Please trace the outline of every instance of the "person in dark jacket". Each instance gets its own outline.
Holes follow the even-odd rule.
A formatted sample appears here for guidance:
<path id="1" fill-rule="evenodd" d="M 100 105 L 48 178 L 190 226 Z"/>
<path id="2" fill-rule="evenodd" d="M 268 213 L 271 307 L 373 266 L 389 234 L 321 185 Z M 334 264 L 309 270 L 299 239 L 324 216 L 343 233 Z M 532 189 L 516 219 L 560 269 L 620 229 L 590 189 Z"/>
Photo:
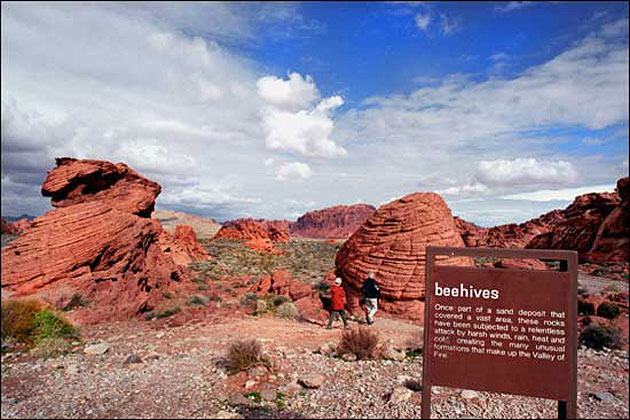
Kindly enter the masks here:
<path id="1" fill-rule="evenodd" d="M 362 286 L 362 291 L 366 306 L 366 322 L 369 326 L 374 323 L 374 316 L 378 308 L 378 300 L 380 297 L 380 290 L 378 285 L 374 279 L 374 273 L 370 272 L 367 279 L 364 282 Z"/>
<path id="2" fill-rule="evenodd" d="M 346 302 L 346 295 L 345 290 L 341 286 L 342 282 L 341 278 L 337 277 L 331 287 L 331 306 L 330 317 L 329 322 L 326 328 L 331 330 L 333 321 L 337 319 L 340 315 L 344 324 L 344 329 L 348 329 L 348 323 L 346 315 L 344 310 Z"/>

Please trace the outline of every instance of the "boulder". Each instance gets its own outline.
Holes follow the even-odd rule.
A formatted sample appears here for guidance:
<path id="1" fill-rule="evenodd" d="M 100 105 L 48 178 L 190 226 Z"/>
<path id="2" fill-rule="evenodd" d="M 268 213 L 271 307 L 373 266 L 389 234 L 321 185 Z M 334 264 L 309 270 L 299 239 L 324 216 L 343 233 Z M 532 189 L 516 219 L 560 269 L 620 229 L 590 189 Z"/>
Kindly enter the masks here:
<path id="1" fill-rule="evenodd" d="M 307 388 L 318 388 L 322 386 L 326 380 L 325 376 L 315 373 L 307 374 L 300 377 L 298 381 L 302 385 Z"/>
<path id="2" fill-rule="evenodd" d="M 365 204 L 356 204 L 349 206 L 340 205 L 306 213 L 290 225 L 290 232 L 292 236 L 318 238 L 349 238 L 376 210 L 373 206 Z"/>
<path id="3" fill-rule="evenodd" d="M 359 313 L 360 289 L 369 272 L 374 272 L 381 291 L 380 307 L 385 311 L 404 318 L 422 320 L 424 315 L 426 247 L 431 245 L 463 247 L 464 243 L 456 228 L 450 210 L 439 195 L 432 193 L 414 193 L 382 206 L 347 240 L 337 254 L 335 263 L 338 273 L 343 279 L 348 298 L 348 307 L 354 313 Z M 473 266 L 471 258 L 440 256 L 437 262 L 465 266 Z"/>
<path id="4" fill-rule="evenodd" d="M 147 180 L 125 165 L 101 161 L 59 158 L 55 169 L 49 172 L 41 190 L 44 194 L 52 197 L 52 204 L 57 208 L 33 220 L 31 226 L 20 236 L 2 249 L 2 291 L 16 297 L 33 296 L 46 300 L 63 293 L 70 295 L 78 293 L 88 302 L 88 307 L 74 311 L 71 316 L 76 323 L 92 323 L 104 320 L 123 320 L 152 309 L 163 297 L 163 292 L 175 287 L 187 277 L 186 269 L 179 266 L 161 250 L 158 239 L 163 230 L 159 222 L 149 218 L 155 199 L 161 188 L 157 183 Z"/>
<path id="5" fill-rule="evenodd" d="M 158 238 L 162 251 L 173 259 L 177 265 L 185 266 L 195 261 L 201 261 L 209 259 L 209 254 L 202 245 L 198 242 L 196 234 L 192 227 L 185 225 L 176 225 L 174 236 L 164 229 Z"/>

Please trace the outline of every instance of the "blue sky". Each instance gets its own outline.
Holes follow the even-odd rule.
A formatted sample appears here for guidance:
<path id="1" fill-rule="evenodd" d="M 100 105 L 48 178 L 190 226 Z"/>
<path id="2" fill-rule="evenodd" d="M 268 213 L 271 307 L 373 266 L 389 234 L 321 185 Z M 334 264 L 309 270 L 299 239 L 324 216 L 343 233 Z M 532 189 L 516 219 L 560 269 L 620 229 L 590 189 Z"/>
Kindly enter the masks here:
<path id="1" fill-rule="evenodd" d="M 38 189 L 56 156 L 64 155 L 124 162 L 164 186 L 156 208 L 188 211 L 221 220 L 243 217 L 294 219 L 304 212 L 333 205 L 366 202 L 376 206 L 415 191 L 438 191 L 455 214 L 484 226 L 524 221 L 551 209 L 566 206 L 578 192 L 613 190 L 617 178 L 628 174 L 628 7 L 626 2 L 490 2 L 120 3 L 2 3 L 2 215 L 41 214 L 51 208 Z"/>

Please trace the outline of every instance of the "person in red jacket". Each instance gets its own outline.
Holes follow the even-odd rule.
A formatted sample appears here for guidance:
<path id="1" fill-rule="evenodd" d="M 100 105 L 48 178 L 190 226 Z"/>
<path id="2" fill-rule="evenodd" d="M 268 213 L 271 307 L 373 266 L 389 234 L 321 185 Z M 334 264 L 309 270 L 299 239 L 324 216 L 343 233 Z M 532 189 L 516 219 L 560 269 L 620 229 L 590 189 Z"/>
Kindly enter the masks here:
<path id="1" fill-rule="evenodd" d="M 344 323 L 344 329 L 348 329 L 348 323 L 346 315 L 344 310 L 346 302 L 346 295 L 345 290 L 341 286 L 342 282 L 341 278 L 337 277 L 331 287 L 331 306 L 330 317 L 329 322 L 326 328 L 331 330 L 333 321 L 340 316 Z"/>

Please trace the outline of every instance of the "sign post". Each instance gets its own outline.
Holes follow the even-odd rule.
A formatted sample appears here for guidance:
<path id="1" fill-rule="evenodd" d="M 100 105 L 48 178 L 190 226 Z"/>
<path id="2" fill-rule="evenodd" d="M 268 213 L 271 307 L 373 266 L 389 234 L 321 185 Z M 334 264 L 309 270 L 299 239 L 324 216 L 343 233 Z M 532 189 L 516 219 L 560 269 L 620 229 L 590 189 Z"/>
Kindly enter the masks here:
<path id="1" fill-rule="evenodd" d="M 558 418 L 577 418 L 577 251 L 477 248 L 427 247 L 427 256 L 423 366 L 422 418 L 430 418 L 431 389 L 434 385 L 545 398 L 558 400 Z M 454 256 L 543 259 L 560 261 L 560 271 L 459 267 L 436 264 L 436 256 Z"/>

